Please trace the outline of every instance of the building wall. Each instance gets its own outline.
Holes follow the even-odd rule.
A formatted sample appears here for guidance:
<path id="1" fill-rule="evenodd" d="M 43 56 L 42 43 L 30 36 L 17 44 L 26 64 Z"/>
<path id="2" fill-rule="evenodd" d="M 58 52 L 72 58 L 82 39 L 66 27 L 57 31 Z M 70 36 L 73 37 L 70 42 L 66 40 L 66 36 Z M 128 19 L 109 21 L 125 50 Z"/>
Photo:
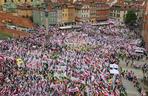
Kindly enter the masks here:
<path id="1" fill-rule="evenodd" d="M 62 8 L 62 23 L 68 22 L 68 8 Z"/>
<path id="2" fill-rule="evenodd" d="M 80 16 L 79 16 L 83 22 L 89 22 L 90 16 L 90 8 L 89 4 L 83 4 L 83 6 L 80 11 Z"/>
<path id="3" fill-rule="evenodd" d="M 75 22 L 75 19 L 76 15 L 75 14 L 75 10 L 74 6 L 72 7 L 70 7 L 68 11 L 69 11 L 68 14 L 68 21 L 71 22 Z"/>
<path id="4" fill-rule="evenodd" d="M 145 6 L 145 10 L 144 19 L 144 31 L 143 35 L 145 43 L 145 46 L 148 51 L 148 0 Z"/>
<path id="5" fill-rule="evenodd" d="M 41 19 L 41 16 L 42 12 L 37 10 L 33 10 L 33 21 L 35 24 L 42 25 L 43 23 Z"/>
<path id="6" fill-rule="evenodd" d="M 45 13 L 42 11 L 38 10 L 34 10 L 33 13 L 33 21 L 36 25 L 37 24 L 41 26 L 44 25 L 45 27 L 46 16 L 45 18 Z M 56 11 L 52 11 L 48 13 L 48 24 L 50 25 L 57 24 L 57 12 Z"/>
<path id="7" fill-rule="evenodd" d="M 2 6 L 5 2 L 5 0 L 0 0 L 0 6 Z"/>
<path id="8" fill-rule="evenodd" d="M 109 5 L 108 5 L 102 1 L 97 3 L 96 4 L 96 20 L 98 21 L 107 20 L 108 19 L 110 14 L 110 10 Z M 101 3 L 102 2 L 104 3 Z"/>
<path id="9" fill-rule="evenodd" d="M 18 16 L 27 17 L 31 17 L 32 15 L 32 10 L 29 10 L 17 9 L 17 14 Z"/>
<path id="10" fill-rule="evenodd" d="M 97 19 L 96 17 L 97 21 L 107 20 L 109 17 L 109 15 L 110 13 L 108 9 L 104 10 L 98 10 L 96 11 Z"/>
<path id="11" fill-rule="evenodd" d="M 57 11 L 51 11 L 53 12 L 49 12 L 48 17 L 49 24 L 54 25 L 52 24 L 57 24 Z"/>
<path id="12" fill-rule="evenodd" d="M 127 12 L 127 10 L 125 10 L 121 7 L 123 6 L 113 6 L 111 10 L 111 11 L 110 15 L 111 13 L 111 17 L 115 18 L 121 21 L 122 23 L 124 21 L 124 17 Z"/>
<path id="13" fill-rule="evenodd" d="M 92 23 L 96 23 L 96 9 L 95 5 L 91 5 L 90 8 L 90 22 Z"/>
<path id="14" fill-rule="evenodd" d="M 62 9 L 57 9 L 57 23 L 60 24 L 62 23 Z"/>
<path id="15" fill-rule="evenodd" d="M 62 23 L 68 23 L 75 22 L 75 16 L 76 18 L 75 11 L 75 7 L 71 5 L 69 6 L 63 7 L 62 10 L 62 21 L 61 19 Z"/>

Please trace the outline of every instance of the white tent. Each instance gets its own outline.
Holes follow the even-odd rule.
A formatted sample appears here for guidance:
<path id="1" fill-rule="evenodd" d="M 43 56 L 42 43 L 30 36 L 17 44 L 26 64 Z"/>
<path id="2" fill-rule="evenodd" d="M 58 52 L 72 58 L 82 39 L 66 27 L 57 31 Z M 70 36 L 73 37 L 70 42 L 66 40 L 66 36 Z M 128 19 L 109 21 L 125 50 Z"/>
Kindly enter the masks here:
<path id="1" fill-rule="evenodd" d="M 110 68 L 115 69 L 119 69 L 119 66 L 116 64 L 110 64 Z"/>
<path id="2" fill-rule="evenodd" d="M 71 29 L 73 27 L 71 26 L 64 26 L 62 27 L 58 27 L 63 30 L 66 29 Z"/>
<path id="3" fill-rule="evenodd" d="M 134 49 L 136 53 L 143 53 L 147 50 L 145 48 L 139 47 L 133 47 L 133 49 Z"/>
<path id="4" fill-rule="evenodd" d="M 118 72 L 120 71 L 113 69 L 111 71 L 110 69 L 110 74 L 116 75 L 120 73 Z"/>

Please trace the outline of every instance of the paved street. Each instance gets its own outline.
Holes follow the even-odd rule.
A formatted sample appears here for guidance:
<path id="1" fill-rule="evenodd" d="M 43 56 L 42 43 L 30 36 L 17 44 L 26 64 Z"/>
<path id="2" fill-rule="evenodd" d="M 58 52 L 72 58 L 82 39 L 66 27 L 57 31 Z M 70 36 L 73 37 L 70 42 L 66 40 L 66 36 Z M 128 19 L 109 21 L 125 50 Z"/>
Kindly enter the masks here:
<path id="1" fill-rule="evenodd" d="M 123 84 L 126 89 L 128 96 L 140 96 L 139 91 L 138 93 L 137 88 L 134 87 L 132 82 L 129 81 L 123 78 L 123 80 L 122 78 Z M 125 65 L 125 62 L 124 61 L 120 61 L 120 66 L 121 66 L 123 70 L 129 70 L 130 71 L 131 70 L 135 73 L 138 78 L 139 82 L 143 77 L 143 74 L 141 70 L 140 69 L 136 69 L 130 66 L 130 64 L 127 68 Z M 148 62 L 148 61 L 142 60 L 138 61 L 135 61 L 135 64 L 143 64 L 147 62 Z M 141 82 L 141 86 L 145 87 L 145 88 L 148 86 L 144 86 Z"/>
<path id="2" fill-rule="evenodd" d="M 140 96 L 140 95 L 137 90 L 130 81 L 129 81 L 125 79 L 121 80 L 123 81 L 123 84 L 126 89 L 126 90 L 128 94 L 128 96 Z"/>

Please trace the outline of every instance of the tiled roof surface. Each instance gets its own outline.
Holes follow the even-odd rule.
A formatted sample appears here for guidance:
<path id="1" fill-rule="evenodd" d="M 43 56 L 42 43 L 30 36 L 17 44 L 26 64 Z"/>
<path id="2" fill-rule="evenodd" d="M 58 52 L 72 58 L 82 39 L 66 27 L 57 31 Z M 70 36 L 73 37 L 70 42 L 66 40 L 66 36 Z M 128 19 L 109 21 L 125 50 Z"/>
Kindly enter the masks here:
<path id="1" fill-rule="evenodd" d="M 32 36 L 31 35 L 31 34 L 26 32 L 18 31 L 13 29 L 9 29 L 3 26 L 0 26 L 0 31 L 5 33 L 8 34 L 13 34 L 13 36 L 17 38 L 22 37 Z"/>
<path id="2" fill-rule="evenodd" d="M 11 21 L 11 23 L 21 26 L 29 28 L 32 28 L 33 26 L 33 25 L 32 21 L 26 18 L 19 17 L 11 15 L 10 13 L 0 12 L 0 21 L 4 21 L 2 20 L 7 21 Z"/>

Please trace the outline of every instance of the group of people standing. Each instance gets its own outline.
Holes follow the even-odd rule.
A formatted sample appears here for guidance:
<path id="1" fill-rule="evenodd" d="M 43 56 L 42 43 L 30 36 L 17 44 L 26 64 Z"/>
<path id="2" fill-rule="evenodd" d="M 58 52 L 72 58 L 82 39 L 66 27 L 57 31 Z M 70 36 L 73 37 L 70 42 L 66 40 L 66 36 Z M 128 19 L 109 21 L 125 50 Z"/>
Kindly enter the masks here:
<path id="1" fill-rule="evenodd" d="M 49 35 L 47 36 L 44 28 L 40 27 L 36 28 L 36 31 L 29 37 L 7 40 L 3 40 L 0 44 L 0 53 L 1 57 L 0 68 L 1 66 L 0 75 L 0 79 L 1 83 L 0 90 L 0 96 L 120 96 L 120 90 L 119 90 L 122 85 L 121 78 L 120 74 L 110 74 L 110 64 L 119 64 L 119 56 L 124 54 L 126 56 L 130 55 L 133 51 L 132 46 L 134 45 L 130 45 L 132 39 L 128 35 L 129 30 L 124 25 L 119 22 L 115 20 L 108 20 L 108 25 L 98 26 L 93 26 L 89 24 L 82 24 L 80 28 L 78 29 L 59 30 L 58 28 L 54 27 L 49 27 Z"/>

